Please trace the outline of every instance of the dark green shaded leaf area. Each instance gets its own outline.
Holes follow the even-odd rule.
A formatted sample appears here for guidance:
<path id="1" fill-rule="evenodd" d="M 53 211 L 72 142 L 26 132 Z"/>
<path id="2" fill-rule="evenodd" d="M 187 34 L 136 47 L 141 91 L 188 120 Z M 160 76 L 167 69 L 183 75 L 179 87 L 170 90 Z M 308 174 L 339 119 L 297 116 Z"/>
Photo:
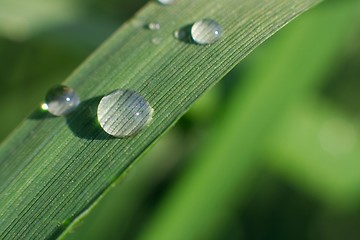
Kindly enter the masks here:
<path id="1" fill-rule="evenodd" d="M 113 183 L 121 178 L 132 163 L 171 126 L 176 122 L 203 93 L 217 82 L 260 44 L 293 19 L 320 1 L 316 0 L 279 0 L 261 1 L 247 0 L 201 1 L 183 0 L 169 6 L 163 6 L 154 2 L 149 3 L 117 31 L 76 70 L 65 80 L 64 84 L 73 87 L 78 93 L 83 102 L 75 112 L 65 117 L 53 117 L 37 108 L 2 144 L 0 151 L 0 239 L 49 239 L 58 237 L 76 220 L 88 211 Z M 96 120 L 96 108 L 101 97 L 117 88 L 130 89 L 137 92 L 146 98 L 154 110 L 153 120 L 148 127 L 132 137 L 119 139 L 111 137 L 103 132 Z M 211 45 L 198 45 L 186 40 L 178 40 L 174 38 L 174 32 L 204 18 L 215 19 L 224 28 L 224 35 L 221 40 Z M 145 27 L 150 22 L 157 22 L 161 24 L 161 30 L 151 31 Z"/>

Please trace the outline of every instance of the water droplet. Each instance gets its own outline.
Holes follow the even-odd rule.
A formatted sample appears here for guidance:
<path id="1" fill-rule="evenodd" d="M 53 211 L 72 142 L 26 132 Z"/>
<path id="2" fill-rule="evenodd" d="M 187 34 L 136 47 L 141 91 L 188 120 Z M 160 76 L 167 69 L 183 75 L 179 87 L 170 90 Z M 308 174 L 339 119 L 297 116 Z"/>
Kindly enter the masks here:
<path id="1" fill-rule="evenodd" d="M 191 36 L 195 43 L 202 44 L 209 44 L 213 43 L 217 41 L 221 38 L 223 34 L 223 30 L 220 24 L 214 20 L 210 19 L 204 19 L 194 23 L 191 28 Z"/>
<path id="2" fill-rule="evenodd" d="M 153 30 L 160 30 L 161 26 L 160 23 L 154 22 L 152 22 L 148 24 L 148 29 Z"/>
<path id="3" fill-rule="evenodd" d="M 75 110 L 78 105 L 80 104 L 80 100 L 74 89 L 71 88 L 66 86 L 61 85 L 53 88 L 49 90 L 47 94 L 45 99 L 45 103 L 42 105 L 42 109 L 46 110 L 52 114 L 56 116 L 63 116 L 68 114 Z"/>
<path id="4" fill-rule="evenodd" d="M 182 42 L 189 43 L 194 43 L 191 36 L 191 30 L 192 24 L 190 25 L 186 25 L 182 27 L 174 32 L 174 37 L 178 40 Z"/>
<path id="5" fill-rule="evenodd" d="M 174 33 L 174 37 L 177 39 L 182 41 L 186 39 L 188 36 L 185 30 L 183 29 L 178 29 L 180 30 L 176 30 Z"/>
<path id="6" fill-rule="evenodd" d="M 176 0 L 157 0 L 160 4 L 167 5 L 173 4 L 175 1 Z"/>
<path id="7" fill-rule="evenodd" d="M 153 110 L 149 103 L 140 95 L 138 93 L 131 90 L 124 90 L 120 89 L 114 91 L 107 95 L 102 98 L 98 106 L 97 114 L 99 122 L 104 131 L 113 136 L 118 137 L 125 137 L 130 136 L 136 133 L 144 127 L 152 120 Z"/>

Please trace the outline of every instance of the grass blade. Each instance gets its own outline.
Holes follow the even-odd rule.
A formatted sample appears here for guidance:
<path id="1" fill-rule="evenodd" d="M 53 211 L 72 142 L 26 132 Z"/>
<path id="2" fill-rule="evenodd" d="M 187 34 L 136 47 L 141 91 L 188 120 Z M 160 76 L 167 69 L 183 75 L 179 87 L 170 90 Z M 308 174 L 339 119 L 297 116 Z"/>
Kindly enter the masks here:
<path id="1" fill-rule="evenodd" d="M 254 174 L 254 169 L 260 164 L 257 160 L 260 156 L 266 138 L 269 142 L 268 151 L 278 153 L 274 159 L 279 161 L 278 165 L 285 173 L 291 169 L 291 173 L 296 172 L 298 182 L 310 173 L 314 184 L 319 165 L 310 168 L 309 162 L 314 162 L 315 158 L 309 158 L 305 161 L 303 155 L 310 153 L 299 146 L 299 136 L 293 135 L 300 132 L 303 136 L 301 140 L 309 141 L 308 135 L 313 134 L 312 129 L 299 129 L 293 125 L 281 128 L 281 135 L 274 138 L 272 134 L 280 122 L 281 117 L 293 107 L 295 103 L 301 101 L 311 91 L 319 86 L 319 82 L 331 67 L 336 55 L 348 38 L 356 28 L 347 28 L 358 15 L 359 4 L 354 2 L 327 2 L 294 24 L 271 40 L 271 44 L 262 49 L 262 54 L 251 67 L 245 82 L 233 91 L 232 96 L 218 124 L 197 156 L 192 160 L 193 164 L 184 173 L 166 196 L 160 207 L 140 238 L 144 240 L 181 239 L 211 239 L 217 231 L 226 224 L 244 195 L 243 192 L 252 186 L 251 178 Z M 319 183 L 326 181 L 322 175 L 317 181 L 316 188 L 323 187 Z M 291 161 L 289 153 L 298 153 L 296 161 Z M 282 150 L 286 155 L 279 159 L 279 154 Z M 319 42 L 314 44 L 314 38 Z M 297 113 L 297 117 L 303 113 Z"/>
<path id="2" fill-rule="evenodd" d="M 166 8 L 152 1 L 132 19 L 121 27 L 116 33 L 64 82 L 75 88 L 84 101 L 76 113 L 66 118 L 52 118 L 38 110 L 25 121 L 0 148 L 0 238 L 53 238 L 58 236 L 76 219 L 88 209 L 104 192 L 129 166 L 138 157 L 183 114 L 200 95 L 219 80 L 256 47 L 297 16 L 320 1 L 316 0 L 297 0 L 285 1 L 281 0 L 263 1 L 246 0 L 240 2 L 236 0 L 213 1 L 203 0 L 196 1 L 184 0 Z M 149 127 L 134 137 L 123 139 L 114 139 L 107 136 L 95 124 L 95 110 L 100 97 L 117 88 L 135 89 L 151 103 L 156 113 Z M 201 46 L 175 40 L 173 36 L 174 31 L 203 18 L 214 18 L 224 27 L 225 35 L 221 41 L 210 46 Z M 152 32 L 143 27 L 150 21 L 162 24 L 161 30 Z M 153 38 L 160 40 L 160 45 L 153 44 Z"/>

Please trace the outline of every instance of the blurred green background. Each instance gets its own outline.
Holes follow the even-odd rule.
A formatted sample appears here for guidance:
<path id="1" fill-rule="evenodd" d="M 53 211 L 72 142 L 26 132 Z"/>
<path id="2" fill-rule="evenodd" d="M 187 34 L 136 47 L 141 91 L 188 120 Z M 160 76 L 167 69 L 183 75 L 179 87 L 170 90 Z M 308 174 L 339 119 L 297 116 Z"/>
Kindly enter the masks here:
<path id="1" fill-rule="evenodd" d="M 182 213 L 180 198 L 192 191 L 181 186 L 192 186 L 192 172 L 212 161 L 222 161 L 226 164 L 232 164 L 239 176 L 232 180 L 229 173 L 219 170 L 214 177 L 220 186 L 202 190 L 205 195 L 211 191 L 220 196 L 228 184 L 237 184 L 239 191 L 223 194 L 225 206 L 215 206 L 227 212 L 217 211 L 218 217 L 217 227 L 209 229 L 205 239 L 360 239 L 360 58 L 360 3 L 354 0 L 334 1 L 329 0 L 295 20 L 259 48 L 226 76 L 219 84 L 204 95 L 182 119 L 139 161 L 131 169 L 121 181 L 113 186 L 88 216 L 81 220 L 65 239 L 163 239 L 156 234 L 165 235 L 174 233 L 169 222 Z M 2 0 L 0 4 L 0 87 L 1 120 L 0 137 L 3 141 L 17 125 L 36 108 L 40 106 L 48 88 L 63 81 L 97 46 L 148 1 L 137 0 L 130 1 L 70 0 L 57 1 L 29 0 L 25 3 L 19 0 Z M 186 205 L 201 222 L 205 217 L 196 209 L 191 209 L 191 203 Z M 263 101 L 271 101 L 273 108 L 264 109 L 260 107 Z M 195 174 L 209 174 L 211 167 L 203 168 Z M 251 151 L 250 157 L 242 159 L 241 152 Z M 261 136 L 262 140 L 250 145 L 254 136 Z M 270 95 L 268 89 L 278 89 L 278 95 Z M 253 116 L 251 122 L 244 122 L 244 115 Z M 190 229 L 182 229 L 178 231 L 196 231 L 197 225 Z"/>

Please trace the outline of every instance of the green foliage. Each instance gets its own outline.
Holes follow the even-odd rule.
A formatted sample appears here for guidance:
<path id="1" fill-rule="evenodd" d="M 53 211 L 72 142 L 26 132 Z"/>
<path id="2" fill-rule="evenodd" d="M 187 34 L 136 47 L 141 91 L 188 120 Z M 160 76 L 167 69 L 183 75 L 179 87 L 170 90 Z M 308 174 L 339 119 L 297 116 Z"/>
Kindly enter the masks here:
<path id="1" fill-rule="evenodd" d="M 352 56 L 351 62 L 356 62 L 356 35 L 359 24 L 359 3 L 355 1 L 329 1 L 308 13 L 258 49 L 256 53 L 227 75 L 222 84 L 211 91 L 139 162 L 132 164 L 153 143 L 207 90 L 256 47 L 292 19 L 318 1 L 243 1 L 227 0 L 223 2 L 183 0 L 171 6 L 162 6 L 152 1 L 118 31 L 67 79 L 65 83 L 77 89 L 84 102 L 74 114 L 66 118 L 53 118 L 37 109 L 2 145 L 0 151 L 0 236 L 7 238 L 54 238 L 60 235 L 66 239 L 224 239 L 255 238 L 272 226 L 275 235 L 265 237 L 293 239 L 294 234 L 304 239 L 308 236 L 306 231 L 283 233 L 284 229 L 292 228 L 292 218 L 304 221 L 327 221 L 333 213 L 316 208 L 297 197 L 311 213 L 308 217 L 285 214 L 280 220 L 285 224 L 276 236 L 276 222 L 246 224 L 252 217 L 274 209 L 278 215 L 287 204 L 276 208 L 271 204 L 278 195 L 281 203 L 286 196 L 291 203 L 291 192 L 279 193 L 284 180 L 290 186 L 299 186 L 298 191 L 339 211 L 344 208 L 353 209 L 357 208 L 359 175 L 357 169 L 359 128 L 354 112 L 348 104 L 356 95 L 356 81 L 343 84 L 348 87 L 338 87 L 339 80 L 324 81 L 342 73 L 340 65 L 347 57 Z M 148 99 L 155 109 L 154 120 L 148 128 L 129 139 L 112 139 L 105 135 L 95 123 L 97 98 L 116 88 L 129 88 L 139 92 Z M 76 63 L 100 41 L 101 37 L 91 38 L 65 31 L 62 35 L 67 45 L 57 45 L 62 39 L 35 37 L 22 45 L 26 49 L 36 45 L 45 52 L 35 57 L 45 63 L 50 51 L 63 54 L 50 70 L 42 68 L 38 72 L 49 76 L 49 81 L 39 80 L 40 88 L 32 90 L 36 97 L 23 109 L 29 109 L 37 103 L 50 85 L 66 75 Z M 202 46 L 175 40 L 173 31 L 204 17 L 211 17 L 221 23 L 225 30 L 224 38 L 213 46 Z M 8 79 L 17 79 L 20 87 L 32 66 L 28 66 L 33 54 L 23 59 L 23 65 L 13 63 L 19 73 L 14 76 L 4 67 Z M 86 16 L 82 22 L 100 36 L 106 36 L 108 29 L 87 23 Z M 144 27 L 149 21 L 161 23 L 161 31 L 150 31 Z M 100 26 L 110 29 L 114 26 L 114 17 L 102 22 Z M 91 12 L 92 0 L 78 17 L 82 18 Z M 334 236 L 354 236 L 335 232 L 336 228 L 330 228 Z M 285 211 L 302 211 L 298 207 L 290 206 Z M 153 37 L 162 40 L 157 46 L 152 43 Z M 98 2 L 101 10 L 105 11 L 107 4 Z M 17 45 L 5 39 L 3 46 Z M 65 69 L 57 69 L 62 60 L 65 64 Z M 314 234 L 320 238 L 326 234 L 320 231 Z M 0 47 L 0 51 L 9 54 L 5 47 Z M 353 74 L 350 69 L 347 78 L 352 79 Z M 320 223 L 312 229 L 323 229 Z M 102 13 L 94 18 L 101 19 Z M 239 229 L 239 220 L 243 226 Z"/>
<path id="2" fill-rule="evenodd" d="M 1 2 L 0 15 L 0 34 L 8 38 L 15 40 L 22 40 L 30 37 L 46 29 L 54 27 L 74 21 L 74 19 L 78 18 L 81 13 L 80 8 L 72 1 L 62 1 L 52 2 L 41 0 L 32 0 L 26 3 L 26 8 L 23 2 L 20 1 L 4 0 Z"/>

